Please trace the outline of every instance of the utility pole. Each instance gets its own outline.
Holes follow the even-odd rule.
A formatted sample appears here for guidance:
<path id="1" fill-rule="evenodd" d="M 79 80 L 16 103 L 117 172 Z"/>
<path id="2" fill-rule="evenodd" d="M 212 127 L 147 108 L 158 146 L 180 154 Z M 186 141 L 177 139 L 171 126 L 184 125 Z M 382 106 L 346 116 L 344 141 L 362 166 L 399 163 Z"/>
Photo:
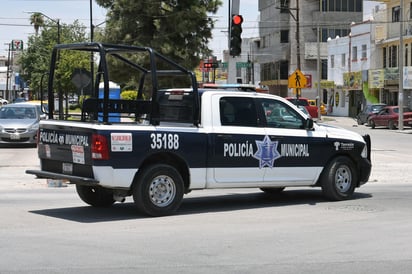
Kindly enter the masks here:
<path id="1" fill-rule="evenodd" d="M 404 124 L 403 126 L 404 121 L 403 112 L 404 114 L 403 107 L 403 99 L 404 94 L 403 85 L 403 62 L 404 55 L 403 50 L 404 46 L 403 45 L 403 10 L 404 0 L 400 0 L 400 29 L 399 50 L 399 65 L 398 69 L 399 75 L 399 85 L 398 102 L 399 112 L 398 127 L 399 131 L 404 129 Z"/>
<path id="2" fill-rule="evenodd" d="M 9 85 L 10 75 L 9 77 L 10 69 L 10 65 L 11 59 L 10 55 L 11 49 L 11 43 L 7 43 L 6 45 L 8 45 L 8 58 L 6 72 L 6 81 L 5 98 L 9 100 L 10 101 L 12 101 L 9 92 Z"/>

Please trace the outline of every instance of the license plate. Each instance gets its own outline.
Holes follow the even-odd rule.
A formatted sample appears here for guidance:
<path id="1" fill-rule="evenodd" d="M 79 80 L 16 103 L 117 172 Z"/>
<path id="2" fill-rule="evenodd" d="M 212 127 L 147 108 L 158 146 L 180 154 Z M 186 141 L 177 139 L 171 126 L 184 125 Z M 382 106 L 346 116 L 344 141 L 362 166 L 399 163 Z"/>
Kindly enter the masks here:
<path id="1" fill-rule="evenodd" d="M 11 133 L 10 139 L 13 140 L 19 140 L 20 139 L 20 135 L 17 133 L 13 133 L 12 135 Z"/>
<path id="2" fill-rule="evenodd" d="M 72 163 L 63 163 L 62 166 L 63 173 L 68 174 L 72 174 L 73 172 L 73 167 Z"/>

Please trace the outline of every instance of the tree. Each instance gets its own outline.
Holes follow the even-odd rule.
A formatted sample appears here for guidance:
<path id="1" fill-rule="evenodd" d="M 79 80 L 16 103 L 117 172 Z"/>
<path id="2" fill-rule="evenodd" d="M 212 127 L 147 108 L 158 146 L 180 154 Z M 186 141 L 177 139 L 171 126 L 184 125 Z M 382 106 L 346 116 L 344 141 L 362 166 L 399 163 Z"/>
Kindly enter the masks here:
<path id="1" fill-rule="evenodd" d="M 40 28 L 41 27 L 44 25 L 44 18 L 42 14 L 43 13 L 35 12 L 30 17 L 30 24 L 34 26 L 36 36 L 37 36 Z"/>
<path id="2" fill-rule="evenodd" d="M 45 20 L 41 26 L 41 32 L 35 35 L 28 36 L 28 46 L 23 52 L 19 62 L 23 69 L 22 77 L 26 80 L 30 82 L 30 89 L 37 93 L 40 88 L 40 82 L 42 77 L 45 73 L 49 72 L 49 68 L 52 50 L 57 42 L 57 25 L 53 21 Z M 90 63 L 89 59 L 85 58 L 77 53 L 72 54 L 62 54 L 60 57 L 61 62 L 57 72 L 60 76 L 62 89 L 70 93 L 76 92 L 76 89 L 71 82 L 71 75 L 75 68 L 83 68 L 90 69 Z M 60 35 L 61 43 L 72 43 L 89 41 L 85 31 L 86 27 L 77 21 L 72 24 L 62 24 L 60 27 Z M 42 83 L 47 85 L 47 82 Z"/>
<path id="3" fill-rule="evenodd" d="M 180 0 L 158 1 L 134 0 L 96 0 L 97 3 L 108 10 L 105 34 L 103 39 L 107 42 L 114 43 L 152 47 L 157 51 L 189 69 L 194 69 L 199 63 L 202 56 L 208 56 L 211 52 L 208 47 L 208 43 L 212 36 L 212 29 L 214 26 L 214 21 L 207 15 L 216 13 L 218 8 L 223 3 L 219 0 Z"/>

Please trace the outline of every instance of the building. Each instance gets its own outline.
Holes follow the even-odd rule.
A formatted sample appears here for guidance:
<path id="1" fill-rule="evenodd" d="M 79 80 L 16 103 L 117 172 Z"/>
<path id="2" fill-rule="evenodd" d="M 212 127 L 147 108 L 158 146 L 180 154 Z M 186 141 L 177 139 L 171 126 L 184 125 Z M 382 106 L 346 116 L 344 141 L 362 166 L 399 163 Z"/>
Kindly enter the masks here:
<path id="1" fill-rule="evenodd" d="M 372 19 L 361 23 L 355 23 L 351 25 L 351 30 L 348 36 L 342 37 L 337 36 L 333 39 L 329 39 L 327 43 L 328 53 L 328 81 L 329 87 L 323 89 L 327 94 L 328 113 L 339 116 L 345 116 L 356 117 L 365 104 L 369 103 L 378 103 L 380 99 L 379 90 L 373 89 L 369 89 L 368 80 L 368 72 L 373 68 L 377 68 L 377 54 L 374 37 L 372 30 L 374 22 Z"/>
<path id="2" fill-rule="evenodd" d="M 375 75 L 379 75 L 379 81 L 376 81 L 375 87 L 381 91 L 381 98 L 382 102 L 392 105 L 402 104 L 408 106 L 412 106 L 411 94 L 412 86 L 412 2 L 403 0 L 380 0 L 379 2 L 386 4 L 385 19 L 375 24 L 374 30 L 376 34 L 376 43 L 379 65 L 374 72 Z M 402 94 L 398 94 L 401 90 Z M 403 7 L 400 6 L 403 2 Z M 402 77 L 402 83 L 400 77 Z"/>
<path id="3" fill-rule="evenodd" d="M 376 7 L 373 20 L 351 25 L 350 35 L 343 37 L 337 37 L 328 41 L 328 81 L 334 84 L 328 90 L 328 96 L 329 112 L 335 115 L 355 117 L 360 108 L 367 104 L 376 103 L 384 103 L 390 105 L 397 105 L 412 106 L 412 17 L 410 13 L 412 2 L 401 1 L 404 3 L 403 8 L 400 1 L 376 1 L 386 4 L 386 8 Z"/>
<path id="4" fill-rule="evenodd" d="M 340 1 L 332 0 L 259 0 L 260 21 L 259 25 L 260 39 L 260 44 L 256 54 L 256 60 L 260 65 L 260 76 L 261 84 L 268 86 L 271 93 L 283 96 L 292 95 L 293 90 L 288 88 L 288 76 L 297 69 L 301 70 L 308 80 L 307 88 L 302 89 L 302 96 L 314 99 L 319 96 L 323 101 L 327 98 L 323 95 L 324 91 L 320 89 L 320 85 L 314 85 L 322 80 L 327 80 L 327 38 L 339 36 L 341 37 L 349 35 L 351 22 L 361 22 L 363 15 L 363 0 L 355 0 Z"/>
<path id="5" fill-rule="evenodd" d="M 19 75 L 20 67 L 16 61 L 19 57 L 19 52 L 10 51 L 10 57 L 0 56 L 0 97 L 6 99 L 11 103 L 15 98 L 21 96 L 18 94 L 23 86 L 21 82 L 20 73 Z"/>

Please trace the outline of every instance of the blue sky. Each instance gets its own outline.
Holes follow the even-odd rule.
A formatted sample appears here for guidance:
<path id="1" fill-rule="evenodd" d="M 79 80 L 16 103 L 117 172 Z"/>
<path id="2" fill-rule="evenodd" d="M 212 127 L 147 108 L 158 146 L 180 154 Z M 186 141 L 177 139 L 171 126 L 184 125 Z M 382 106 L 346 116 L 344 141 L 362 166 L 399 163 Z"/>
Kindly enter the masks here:
<path id="1" fill-rule="evenodd" d="M 2 0 L 2 12 L 0 16 L 0 55 L 6 56 L 8 46 L 4 44 L 10 43 L 13 40 L 22 40 L 26 42 L 28 36 L 34 33 L 33 27 L 29 21 L 30 14 L 26 12 L 41 12 L 51 18 L 60 20 L 61 22 L 69 24 L 78 19 L 80 22 L 88 27 L 90 26 L 90 0 Z M 220 59 L 223 50 L 227 48 L 228 5 L 228 0 L 223 0 L 223 5 L 213 17 L 217 21 L 213 33 L 214 37 L 210 44 L 215 53 Z M 258 37 L 258 0 L 240 0 L 240 14 L 242 14 L 244 19 L 242 37 Z M 101 8 L 93 1 L 93 23 L 96 25 L 105 21 L 105 10 Z M 365 11 L 369 11 L 373 5 L 365 6 Z M 366 3 L 371 1 L 364 1 Z"/>

